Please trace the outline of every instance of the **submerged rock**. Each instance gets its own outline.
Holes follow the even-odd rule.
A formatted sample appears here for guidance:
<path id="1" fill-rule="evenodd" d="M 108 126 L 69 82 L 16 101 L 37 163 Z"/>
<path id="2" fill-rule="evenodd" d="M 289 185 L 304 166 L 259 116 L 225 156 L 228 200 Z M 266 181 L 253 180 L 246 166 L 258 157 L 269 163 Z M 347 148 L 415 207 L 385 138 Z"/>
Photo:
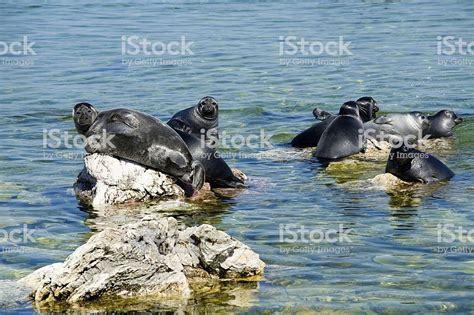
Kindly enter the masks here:
<path id="1" fill-rule="evenodd" d="M 191 284 L 195 281 L 240 278 L 246 278 L 262 274 L 265 265 L 258 255 L 246 245 L 209 225 L 186 228 L 179 226 L 175 218 L 156 218 L 151 216 L 143 218 L 140 222 L 128 224 L 118 228 L 108 228 L 90 238 L 88 242 L 71 254 L 64 262 L 44 267 L 19 281 L 19 284 L 29 286 L 33 292 L 34 299 L 39 305 L 65 302 L 71 304 L 88 301 L 95 301 L 104 297 L 164 297 L 189 296 L 192 291 Z"/>
<path id="2" fill-rule="evenodd" d="M 28 297 L 31 290 L 26 286 L 11 280 L 0 280 L 0 310 L 15 309 L 19 309 L 24 307 L 30 302 Z"/>
<path id="3" fill-rule="evenodd" d="M 118 159 L 108 155 L 98 154 L 92 154 L 84 158 L 85 167 L 80 173 L 74 186 L 74 190 L 77 197 L 82 201 L 93 206 L 108 204 L 117 204 L 129 202 L 139 202 L 159 198 L 163 199 L 184 197 L 184 190 L 176 184 L 176 180 L 172 177 L 155 170 L 147 168 L 132 162 Z"/>

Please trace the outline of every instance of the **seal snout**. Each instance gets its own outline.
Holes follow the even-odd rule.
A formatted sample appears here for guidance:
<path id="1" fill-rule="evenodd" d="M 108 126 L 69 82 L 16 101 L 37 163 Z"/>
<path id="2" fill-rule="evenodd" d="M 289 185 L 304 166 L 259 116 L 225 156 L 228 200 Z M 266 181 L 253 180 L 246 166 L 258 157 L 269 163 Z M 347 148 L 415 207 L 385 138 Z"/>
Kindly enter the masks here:
<path id="1" fill-rule="evenodd" d="M 456 117 L 454 121 L 456 125 L 462 123 L 463 122 L 463 118 L 459 117 Z"/>

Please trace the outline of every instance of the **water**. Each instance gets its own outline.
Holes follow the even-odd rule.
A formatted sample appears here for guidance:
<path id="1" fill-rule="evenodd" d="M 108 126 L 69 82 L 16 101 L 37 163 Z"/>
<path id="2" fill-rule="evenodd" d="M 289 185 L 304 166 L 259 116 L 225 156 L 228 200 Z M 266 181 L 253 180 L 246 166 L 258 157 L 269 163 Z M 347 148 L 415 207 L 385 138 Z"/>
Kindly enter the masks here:
<path id="1" fill-rule="evenodd" d="M 0 64 L 0 128 L 0 227 L 4 232 L 26 226 L 34 231 L 34 242 L 28 241 L 12 252 L 0 254 L 0 280 L 17 279 L 42 266 L 62 260 L 98 229 L 97 213 L 81 208 L 71 192 L 72 183 L 82 167 L 82 160 L 70 154 L 81 154 L 82 150 L 63 146 L 57 149 L 43 148 L 43 129 L 56 129 L 75 135 L 70 113 L 75 102 L 89 101 L 102 110 L 120 107 L 127 107 L 153 114 L 165 120 L 178 110 L 194 104 L 204 95 L 212 95 L 220 101 L 220 128 L 231 135 L 260 134 L 261 127 L 272 136 L 273 152 L 258 160 L 254 155 L 268 149 L 243 148 L 242 152 L 251 155 L 227 160 L 229 164 L 242 170 L 251 178 L 249 189 L 237 196 L 203 204 L 193 204 L 183 210 L 177 205 L 175 215 L 188 224 L 211 223 L 252 247 L 268 265 L 264 280 L 256 284 L 226 285 L 219 290 L 198 296 L 184 305 L 129 305 L 130 309 L 166 309 L 248 311 L 329 311 L 374 312 L 407 311 L 423 313 L 430 311 L 474 312 L 474 255 L 467 253 L 437 253 L 439 245 L 468 249 L 472 243 L 437 243 L 438 223 L 473 228 L 472 207 L 474 143 L 473 139 L 472 65 L 439 65 L 439 58 L 474 61 L 471 55 L 437 56 L 437 36 L 451 35 L 472 41 L 474 3 L 467 1 L 448 3 L 381 1 L 366 1 L 325 3 L 301 2 L 200 2 L 121 1 L 111 4 L 82 0 L 70 1 L 54 0 L 31 2 L 21 1 L 3 1 L 0 10 L 0 40 L 10 43 L 28 36 L 37 55 L 1 56 L 35 63 L 23 66 Z M 378 190 L 360 189 L 350 181 L 366 179 L 384 172 L 384 160 L 364 161 L 355 167 L 342 167 L 325 170 L 289 148 L 287 144 L 295 134 L 313 123 L 311 112 L 316 105 L 335 112 L 342 102 L 365 95 L 373 96 L 385 112 L 415 110 L 434 112 L 443 108 L 453 109 L 465 118 L 448 150 L 434 150 L 458 175 L 445 185 L 391 194 Z M 183 35 L 192 45 L 193 55 L 163 57 L 189 63 L 181 66 L 128 66 L 122 62 L 121 46 L 121 36 L 133 35 L 166 42 L 180 40 Z M 351 54 L 338 57 L 348 65 L 280 65 L 280 36 L 294 36 L 326 42 L 342 37 L 350 43 Z M 280 240 L 280 225 L 292 224 L 310 229 L 337 229 L 340 224 L 349 229 L 352 242 L 333 245 Z M 31 304 L 21 307 L 24 312 L 32 311 Z"/>

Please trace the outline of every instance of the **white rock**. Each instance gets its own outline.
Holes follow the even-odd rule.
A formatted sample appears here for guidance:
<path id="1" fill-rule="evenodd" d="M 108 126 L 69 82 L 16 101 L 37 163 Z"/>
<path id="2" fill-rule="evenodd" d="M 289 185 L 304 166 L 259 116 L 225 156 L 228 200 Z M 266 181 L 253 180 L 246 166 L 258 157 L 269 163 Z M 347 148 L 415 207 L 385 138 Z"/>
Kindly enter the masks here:
<path id="1" fill-rule="evenodd" d="M 19 284 L 32 288 L 34 298 L 37 303 L 62 302 L 74 303 L 78 302 L 96 300 L 104 296 L 143 297 L 148 296 L 188 296 L 191 292 L 190 282 L 197 279 L 238 278 L 249 277 L 262 274 L 265 265 L 256 253 L 247 246 L 223 232 L 209 225 L 187 228 L 179 227 L 175 218 L 152 217 L 148 216 L 138 222 L 115 228 L 109 228 L 91 237 L 89 241 L 74 252 L 64 262 L 45 267 L 20 280 Z"/>
<path id="2" fill-rule="evenodd" d="M 176 180 L 172 177 L 162 173 L 125 160 L 120 160 L 111 156 L 100 154 L 92 154 L 84 158 L 85 167 L 78 176 L 76 183 L 74 185 L 74 190 L 77 197 L 84 202 L 93 206 L 98 206 L 110 204 L 117 204 L 131 202 L 137 202 L 155 199 L 160 199 L 179 198 L 184 196 L 184 191 L 176 184 Z"/>

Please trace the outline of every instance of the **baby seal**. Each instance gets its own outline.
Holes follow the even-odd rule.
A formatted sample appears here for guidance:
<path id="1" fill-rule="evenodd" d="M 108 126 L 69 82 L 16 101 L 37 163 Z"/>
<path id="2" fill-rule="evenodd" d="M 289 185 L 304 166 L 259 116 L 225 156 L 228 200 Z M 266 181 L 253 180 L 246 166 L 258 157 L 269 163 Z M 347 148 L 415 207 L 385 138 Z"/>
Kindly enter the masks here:
<path id="1" fill-rule="evenodd" d="M 455 175 L 445 164 L 435 157 L 431 155 L 415 149 L 404 146 L 396 148 L 392 148 L 387 161 L 385 173 L 390 173 L 407 182 L 411 182 L 432 183 L 449 179 Z"/>
<path id="2" fill-rule="evenodd" d="M 453 136 L 452 129 L 459 124 L 462 123 L 463 119 L 457 116 L 453 111 L 447 110 L 442 110 L 433 115 L 427 117 L 430 123 L 430 127 L 424 130 L 423 131 L 423 136 L 427 136 L 430 138 L 436 138 L 449 137 Z"/>

